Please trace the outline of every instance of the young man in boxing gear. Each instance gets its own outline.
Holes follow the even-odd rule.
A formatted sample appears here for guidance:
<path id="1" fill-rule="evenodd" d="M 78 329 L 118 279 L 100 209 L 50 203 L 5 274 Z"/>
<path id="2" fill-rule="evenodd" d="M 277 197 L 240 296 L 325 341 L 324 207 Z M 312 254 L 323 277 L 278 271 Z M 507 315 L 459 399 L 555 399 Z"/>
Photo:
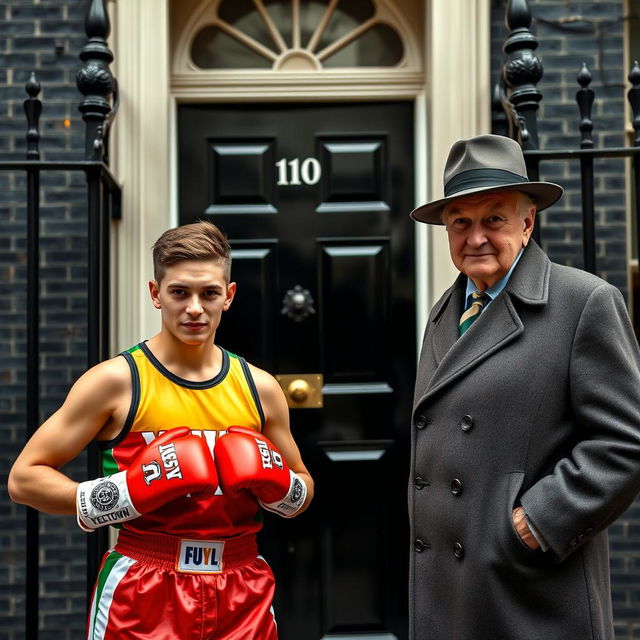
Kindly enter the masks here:
<path id="1" fill-rule="evenodd" d="M 51 514 L 75 514 L 81 527 L 88 531 L 112 523 L 120 529 L 116 546 L 104 558 L 89 614 L 87 639 L 94 640 L 241 640 L 276 640 L 277 634 L 272 605 L 274 578 L 267 564 L 257 553 L 256 534 L 261 527 L 260 505 L 287 517 L 304 512 L 313 496 L 313 483 L 290 432 L 287 402 L 275 378 L 215 344 L 216 330 L 235 293 L 236 284 L 230 281 L 230 247 L 221 232 L 210 223 L 197 223 L 166 231 L 154 245 L 154 280 L 149 283 L 152 302 L 161 313 L 162 325 L 158 335 L 89 370 L 75 383 L 61 408 L 36 431 L 14 464 L 8 482 L 12 499 Z M 77 455 L 94 439 L 102 451 L 103 478 L 76 483 L 58 469 Z"/>

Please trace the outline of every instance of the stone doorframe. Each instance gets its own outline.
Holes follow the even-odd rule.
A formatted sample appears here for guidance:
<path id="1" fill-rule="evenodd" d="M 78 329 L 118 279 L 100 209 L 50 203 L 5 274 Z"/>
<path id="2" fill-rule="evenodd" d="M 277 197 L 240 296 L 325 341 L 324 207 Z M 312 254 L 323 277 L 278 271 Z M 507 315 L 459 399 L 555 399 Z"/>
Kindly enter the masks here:
<path id="1" fill-rule="evenodd" d="M 113 134 L 112 145 L 113 168 L 123 185 L 123 217 L 113 230 L 113 349 L 115 353 L 159 331 L 159 318 L 149 301 L 147 282 L 151 277 L 150 247 L 162 231 L 177 224 L 177 205 L 175 135 L 176 103 L 181 99 L 209 100 L 237 100 L 243 97 L 241 84 L 228 87 L 228 95 L 218 90 L 207 97 L 206 87 L 171 87 L 170 0 L 119 0 L 110 6 L 113 28 L 112 45 L 116 61 L 113 67 L 121 88 L 121 103 Z M 442 196 L 442 170 L 449 147 L 457 139 L 490 131 L 490 0 L 470 0 L 466 2 L 431 0 L 427 5 L 421 40 L 424 44 L 422 77 L 413 83 L 401 83 L 398 87 L 363 85 L 332 92 L 330 87 L 318 85 L 316 97 L 311 86 L 302 97 L 308 99 L 375 100 L 382 90 L 386 98 L 413 99 L 415 106 L 415 130 L 416 204 Z M 443 228 L 418 224 L 416 238 L 418 347 L 429 309 L 455 277 Z M 396 6 L 399 12 L 425 0 L 387 0 L 387 4 Z M 270 95 L 272 100 L 302 99 L 275 88 Z"/>

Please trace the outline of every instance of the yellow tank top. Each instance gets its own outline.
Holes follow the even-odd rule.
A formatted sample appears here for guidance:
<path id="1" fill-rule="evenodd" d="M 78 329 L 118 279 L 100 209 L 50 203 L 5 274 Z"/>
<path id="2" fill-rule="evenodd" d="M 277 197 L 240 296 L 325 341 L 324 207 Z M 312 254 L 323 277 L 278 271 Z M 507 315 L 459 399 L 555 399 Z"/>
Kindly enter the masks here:
<path id="1" fill-rule="evenodd" d="M 122 433 L 113 441 L 101 443 L 103 470 L 106 475 L 126 469 L 136 455 L 161 432 L 181 426 L 188 426 L 195 435 L 205 438 L 212 453 L 217 438 L 223 436 L 230 425 L 237 425 L 251 427 L 261 431 L 264 423 L 264 415 L 257 390 L 245 359 L 222 349 L 222 369 L 213 379 L 201 382 L 188 381 L 173 374 L 163 366 L 143 342 L 122 353 L 131 368 L 133 389 L 131 406 Z M 256 500 L 247 491 L 226 497 L 219 488 L 215 496 L 207 498 L 188 497 L 176 499 L 151 513 L 123 524 L 128 529 L 140 532 L 150 531 L 185 537 L 204 539 L 235 536 L 256 532 L 262 525 Z"/>

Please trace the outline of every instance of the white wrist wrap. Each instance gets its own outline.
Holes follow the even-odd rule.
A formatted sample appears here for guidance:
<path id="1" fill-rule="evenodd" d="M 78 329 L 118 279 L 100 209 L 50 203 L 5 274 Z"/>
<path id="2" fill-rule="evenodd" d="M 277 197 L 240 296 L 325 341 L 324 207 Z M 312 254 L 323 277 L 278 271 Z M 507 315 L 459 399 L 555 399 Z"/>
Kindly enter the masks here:
<path id="1" fill-rule="evenodd" d="M 291 479 L 289 491 L 282 499 L 272 503 L 266 503 L 259 501 L 261 505 L 268 510 L 279 514 L 284 517 L 293 517 L 303 505 L 305 501 L 307 493 L 307 488 L 304 480 L 295 473 L 290 470 L 290 477 Z"/>
<path id="2" fill-rule="evenodd" d="M 105 525 L 118 523 L 139 517 L 141 514 L 136 510 L 131 501 L 126 480 L 126 471 L 121 471 L 110 476 L 80 483 L 77 489 L 76 500 L 77 522 L 82 529 L 88 532 Z"/>

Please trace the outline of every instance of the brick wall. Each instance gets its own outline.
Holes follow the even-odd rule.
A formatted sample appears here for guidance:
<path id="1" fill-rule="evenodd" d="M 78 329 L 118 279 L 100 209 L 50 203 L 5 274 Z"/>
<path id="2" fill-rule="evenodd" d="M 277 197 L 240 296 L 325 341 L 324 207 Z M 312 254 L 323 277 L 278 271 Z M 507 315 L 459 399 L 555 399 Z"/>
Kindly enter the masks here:
<path id="1" fill-rule="evenodd" d="M 543 96 L 538 118 L 541 149 L 580 148 L 579 113 L 574 97 L 579 87 L 576 77 L 584 61 L 592 73 L 591 87 L 597 96 L 591 114 L 594 122 L 593 138 L 597 147 L 625 146 L 625 94 L 629 86 L 626 79 L 629 69 L 624 68 L 624 8 L 622 0 L 597 0 L 570 2 L 563 0 L 528 0 L 534 19 L 532 30 L 539 40 L 537 54 L 544 66 L 544 75 L 538 86 Z M 595 193 L 596 215 L 597 267 L 599 275 L 618 287 L 627 296 L 627 258 L 624 160 L 598 160 L 595 164 L 596 188 Z M 640 637 L 640 501 L 631 507 L 609 530 L 611 561 L 612 592 L 616 638 L 627 640 Z M 562 201 L 541 215 L 541 236 L 544 249 L 554 261 L 582 268 L 580 175 L 577 163 L 554 161 L 541 166 L 541 178 L 562 184 L 567 191 Z M 509 32 L 503 23 L 507 0 L 494 0 L 492 6 L 492 82 L 496 81 L 505 58 L 501 48 Z"/>
<path id="2" fill-rule="evenodd" d="M 86 41 L 83 29 L 87 0 L 0 0 L 0 160 L 24 159 L 26 123 L 22 104 L 26 96 L 24 85 L 34 69 L 42 86 L 43 114 L 40 122 L 42 159 L 50 160 L 82 160 L 84 126 L 76 106 L 82 98 L 75 87 L 75 75 L 80 64 L 77 54 Z M 25 408 L 26 200 L 24 175 L 19 172 L 4 172 L 0 174 L 0 300 L 0 436 L 3 445 L 0 451 L 0 512 L 2 516 L 0 587 L 0 640 L 24 638 L 25 509 L 10 502 L 6 492 L 6 476 L 11 465 L 25 441 Z M 42 176 L 41 217 L 41 410 L 43 419 L 60 405 L 71 384 L 86 367 L 86 192 L 84 175 L 48 171 Z M 41 639 L 71 640 L 81 637 L 85 622 L 85 535 L 78 529 L 73 517 L 42 516 L 40 522 L 40 617 Z M 84 455 L 65 470 L 75 478 L 86 477 Z"/>

